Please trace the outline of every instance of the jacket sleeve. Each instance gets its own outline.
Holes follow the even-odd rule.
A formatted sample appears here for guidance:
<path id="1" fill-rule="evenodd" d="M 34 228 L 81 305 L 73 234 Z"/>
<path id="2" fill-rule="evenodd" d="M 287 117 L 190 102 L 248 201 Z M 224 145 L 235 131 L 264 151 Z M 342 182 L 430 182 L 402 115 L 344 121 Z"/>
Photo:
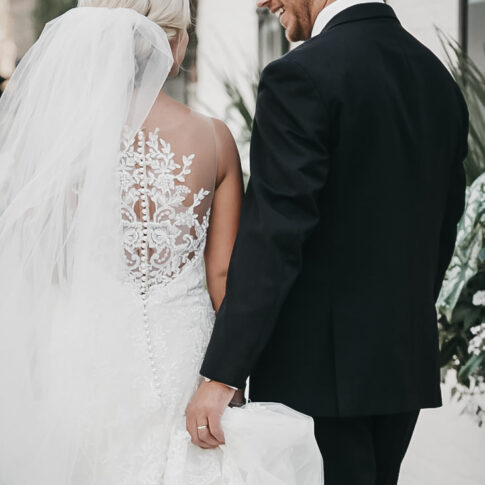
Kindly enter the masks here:
<path id="1" fill-rule="evenodd" d="M 457 234 L 457 225 L 461 218 L 465 207 L 466 183 L 466 179 L 464 167 L 464 161 L 467 156 L 468 152 L 469 115 L 465 102 L 460 92 L 459 96 L 462 107 L 462 127 L 459 140 L 459 148 L 452 167 L 446 204 L 446 208 L 441 230 L 438 269 L 435 282 L 435 301 L 439 296 L 445 275 L 454 252 Z"/>
<path id="2" fill-rule="evenodd" d="M 251 147 L 251 177 L 243 207 L 239 231 L 229 268 L 225 298 L 217 316 L 214 329 L 201 371 L 203 376 L 237 387 L 242 387 L 273 332 L 281 308 L 301 269 L 303 244 L 317 225 L 319 218 L 319 198 L 326 184 L 329 168 L 328 141 L 328 117 L 318 92 L 309 77 L 299 64 L 284 57 L 269 65 L 261 75 Z"/>

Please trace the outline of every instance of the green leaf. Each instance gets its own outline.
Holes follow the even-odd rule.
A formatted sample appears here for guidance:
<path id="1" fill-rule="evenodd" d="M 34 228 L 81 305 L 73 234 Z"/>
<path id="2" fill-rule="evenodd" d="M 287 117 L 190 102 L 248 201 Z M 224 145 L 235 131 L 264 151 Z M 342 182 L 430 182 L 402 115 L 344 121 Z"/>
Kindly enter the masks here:
<path id="1" fill-rule="evenodd" d="M 464 165 L 466 170 L 468 184 L 470 184 L 482 174 L 485 170 L 485 76 L 473 61 L 462 49 L 458 42 L 453 39 L 442 31 L 437 29 L 439 38 L 444 50 L 448 66 L 457 83 L 460 87 L 466 100 L 470 114 L 470 122 L 469 153 Z"/>
<path id="2" fill-rule="evenodd" d="M 480 323 L 481 308 L 479 307 L 472 307 L 465 316 L 463 321 L 464 323 L 464 329 L 468 331 L 471 327 L 475 326 Z"/>
<path id="3" fill-rule="evenodd" d="M 443 367 L 447 365 L 453 358 L 457 351 L 457 349 L 460 344 L 460 338 L 455 336 L 449 340 L 444 343 L 441 347 L 440 354 L 440 366 Z"/>
<path id="4" fill-rule="evenodd" d="M 465 321 L 470 314 L 476 312 L 476 307 L 472 303 L 466 302 L 459 302 L 456 306 L 453 312 L 452 316 L 451 323 L 461 323 Z"/>
<path id="5" fill-rule="evenodd" d="M 461 369 L 458 374 L 458 380 L 467 379 L 475 373 L 485 361 L 485 353 L 477 355 L 473 355 L 468 361 Z"/>

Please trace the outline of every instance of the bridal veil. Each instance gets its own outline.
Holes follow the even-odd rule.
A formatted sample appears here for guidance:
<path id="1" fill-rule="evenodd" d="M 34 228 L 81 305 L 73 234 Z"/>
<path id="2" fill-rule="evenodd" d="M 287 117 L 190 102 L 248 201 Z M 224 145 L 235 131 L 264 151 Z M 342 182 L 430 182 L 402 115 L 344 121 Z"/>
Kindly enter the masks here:
<path id="1" fill-rule="evenodd" d="M 130 404 L 131 360 L 128 322 L 113 319 L 113 309 L 123 310 L 122 272 L 120 198 L 118 178 L 120 145 L 124 129 L 135 134 L 148 114 L 171 69 L 173 61 L 170 45 L 163 30 L 145 17 L 129 9 L 86 8 L 73 9 L 47 25 L 38 41 L 20 63 L 0 101 L 0 481 L 3 485 L 57 485 L 75 483 L 102 483 L 94 462 L 89 465 L 94 469 L 78 472 L 75 468 L 87 445 L 87 435 L 94 446 L 116 447 L 116 430 Z M 86 473 L 85 481 L 75 473 Z"/>

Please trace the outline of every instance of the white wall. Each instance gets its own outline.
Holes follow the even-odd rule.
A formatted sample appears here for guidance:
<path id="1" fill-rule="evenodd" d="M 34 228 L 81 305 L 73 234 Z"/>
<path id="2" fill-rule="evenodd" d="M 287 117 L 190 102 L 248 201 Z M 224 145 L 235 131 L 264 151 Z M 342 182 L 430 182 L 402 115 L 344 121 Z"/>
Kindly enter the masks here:
<path id="1" fill-rule="evenodd" d="M 224 117 L 227 101 L 220 80 L 221 75 L 227 75 L 234 79 L 239 79 L 243 82 L 252 69 L 257 67 L 258 43 L 258 22 L 256 12 L 256 0 L 199 0 L 199 16 L 197 24 L 197 29 L 199 41 L 198 60 L 198 81 L 194 106 L 203 111 L 220 117 Z"/>
<path id="2" fill-rule="evenodd" d="M 459 0 L 388 0 L 389 5 L 393 7 L 396 13 L 404 27 L 437 55 L 442 59 L 443 55 L 440 43 L 435 30 L 436 26 L 458 41 L 459 34 Z"/>
<path id="3" fill-rule="evenodd" d="M 470 0 L 469 21 L 469 31 L 468 48 L 470 57 L 474 60 L 485 74 L 485 0 Z"/>
<path id="4" fill-rule="evenodd" d="M 34 28 L 32 18 L 32 14 L 35 4 L 35 0 L 10 0 L 11 11 L 14 24 L 13 30 L 14 38 L 18 51 L 18 56 L 21 58 L 30 47 L 34 41 Z"/>
<path id="5" fill-rule="evenodd" d="M 234 119 L 227 119 L 227 112 L 228 100 L 221 82 L 221 77 L 225 76 L 238 81 L 238 85 L 247 93 L 247 98 L 251 99 L 248 78 L 257 71 L 258 57 L 258 22 L 255 0 L 199 0 L 199 15 L 197 27 L 199 41 L 198 58 L 198 81 L 195 88 L 195 99 L 191 99 L 191 105 L 198 111 L 227 121 L 237 141 L 240 141 L 241 124 Z M 247 174 L 249 168 L 248 143 L 238 143 L 241 154 L 243 169 Z"/>
<path id="6" fill-rule="evenodd" d="M 11 75 L 15 67 L 15 62 L 17 55 L 17 49 L 12 35 L 13 25 L 11 17 L 9 0 L 0 0 L 0 76 L 7 78 Z"/>

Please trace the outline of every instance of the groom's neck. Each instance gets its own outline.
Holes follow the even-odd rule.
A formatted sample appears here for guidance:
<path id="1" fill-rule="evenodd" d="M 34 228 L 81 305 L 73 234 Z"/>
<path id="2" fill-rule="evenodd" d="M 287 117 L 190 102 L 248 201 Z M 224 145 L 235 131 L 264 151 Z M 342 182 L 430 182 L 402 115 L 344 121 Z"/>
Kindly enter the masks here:
<path id="1" fill-rule="evenodd" d="M 313 2 L 311 10 L 311 17 L 312 25 L 314 25 L 316 20 L 318 16 L 322 10 L 338 0 L 313 0 Z"/>

